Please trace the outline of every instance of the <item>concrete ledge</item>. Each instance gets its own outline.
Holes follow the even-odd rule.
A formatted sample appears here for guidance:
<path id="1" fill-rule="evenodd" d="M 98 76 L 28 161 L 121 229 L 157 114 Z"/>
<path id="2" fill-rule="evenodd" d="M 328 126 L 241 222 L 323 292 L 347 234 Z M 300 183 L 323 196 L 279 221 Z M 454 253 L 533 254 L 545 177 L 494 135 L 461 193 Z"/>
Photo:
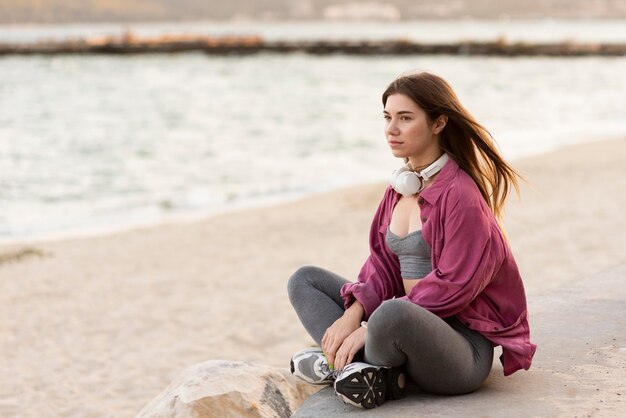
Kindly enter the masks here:
<path id="1" fill-rule="evenodd" d="M 292 417 L 298 418 L 339 417 L 407 417 L 424 416 L 435 417 L 468 416 L 510 417 L 551 416 L 624 416 L 626 403 L 626 265 L 619 265 L 580 280 L 566 284 L 548 293 L 529 300 L 532 341 L 539 345 L 530 371 L 519 371 L 505 379 L 498 358 L 500 352 L 497 348 L 492 372 L 482 388 L 473 394 L 451 397 L 436 396 L 422 393 L 414 386 L 409 387 L 409 397 L 398 401 L 391 401 L 372 411 L 367 411 L 344 404 L 335 397 L 331 387 L 324 389 L 308 398 Z"/>

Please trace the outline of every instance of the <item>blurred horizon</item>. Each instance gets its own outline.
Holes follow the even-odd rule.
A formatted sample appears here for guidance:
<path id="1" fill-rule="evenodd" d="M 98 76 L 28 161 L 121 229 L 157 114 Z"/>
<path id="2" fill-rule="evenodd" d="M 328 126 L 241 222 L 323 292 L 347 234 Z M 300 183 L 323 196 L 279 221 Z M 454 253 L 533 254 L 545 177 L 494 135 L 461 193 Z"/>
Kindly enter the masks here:
<path id="1" fill-rule="evenodd" d="M 110 0 L 105 2 L 93 0 L 0 0 L 0 24 L 35 24 L 113 22 L 165 22 L 209 20 L 222 21 L 292 21 L 325 20 L 356 21 L 384 21 L 389 22 L 420 19 L 598 19 L 626 19 L 626 0 L 529 0 L 522 2 L 514 0 L 445 0 L 441 1 L 423 0 L 386 0 L 382 1 L 328 0 L 266 0 L 262 2 L 254 0 L 234 0 L 227 2 L 207 2 L 199 0 L 143 0 L 130 3 L 122 0 Z"/>

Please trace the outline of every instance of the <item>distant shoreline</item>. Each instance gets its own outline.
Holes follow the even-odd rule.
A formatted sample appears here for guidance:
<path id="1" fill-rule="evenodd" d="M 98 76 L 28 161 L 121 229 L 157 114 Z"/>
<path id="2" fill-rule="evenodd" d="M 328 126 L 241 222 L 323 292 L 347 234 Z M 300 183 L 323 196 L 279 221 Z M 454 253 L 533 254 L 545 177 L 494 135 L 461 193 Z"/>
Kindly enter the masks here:
<path id="1" fill-rule="evenodd" d="M 130 31 L 121 36 L 106 36 L 54 41 L 42 41 L 30 43 L 0 43 L 0 56 L 13 55 L 99 54 L 109 54 L 114 55 L 131 54 L 197 52 L 218 55 L 245 55 L 265 52 L 276 53 L 290 53 L 299 52 L 318 55 L 338 54 L 357 55 L 404 55 L 409 54 L 495 56 L 545 56 L 566 57 L 589 56 L 626 56 L 626 43 L 580 42 L 566 41 L 545 43 L 529 42 L 509 42 L 503 37 L 490 41 L 465 41 L 442 43 L 432 43 L 416 42 L 406 39 L 376 40 L 266 40 L 259 36 L 210 36 L 166 35 L 151 37 L 137 37 Z"/>

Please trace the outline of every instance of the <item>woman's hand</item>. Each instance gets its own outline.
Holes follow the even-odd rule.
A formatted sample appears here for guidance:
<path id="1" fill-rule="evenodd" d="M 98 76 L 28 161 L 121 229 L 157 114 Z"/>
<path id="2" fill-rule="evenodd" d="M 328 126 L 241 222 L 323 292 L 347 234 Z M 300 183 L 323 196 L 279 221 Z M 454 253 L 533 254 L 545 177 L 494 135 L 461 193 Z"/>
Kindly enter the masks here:
<path id="1" fill-rule="evenodd" d="M 367 329 L 364 327 L 360 327 L 352 332 L 343 342 L 341 346 L 338 350 L 335 357 L 334 365 L 337 370 L 343 369 L 347 364 L 351 363 L 356 353 L 364 347 L 367 334 Z"/>
<path id="2" fill-rule="evenodd" d="M 326 331 L 322 340 L 322 349 L 330 365 L 335 366 L 335 358 L 337 351 L 342 345 L 345 339 L 354 331 L 361 326 L 360 325 L 364 310 L 361 304 L 356 300 L 344 313 L 344 315 L 334 322 Z"/>

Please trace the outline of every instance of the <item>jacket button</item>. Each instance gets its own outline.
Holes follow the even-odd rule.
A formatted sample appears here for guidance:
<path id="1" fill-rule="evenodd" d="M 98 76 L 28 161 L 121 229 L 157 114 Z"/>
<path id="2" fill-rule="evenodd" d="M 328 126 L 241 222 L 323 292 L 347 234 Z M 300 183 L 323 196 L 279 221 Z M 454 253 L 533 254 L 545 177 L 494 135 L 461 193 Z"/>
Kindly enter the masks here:
<path id="1" fill-rule="evenodd" d="M 495 326 L 493 328 L 494 331 L 498 331 L 499 329 L 499 327 Z"/>

